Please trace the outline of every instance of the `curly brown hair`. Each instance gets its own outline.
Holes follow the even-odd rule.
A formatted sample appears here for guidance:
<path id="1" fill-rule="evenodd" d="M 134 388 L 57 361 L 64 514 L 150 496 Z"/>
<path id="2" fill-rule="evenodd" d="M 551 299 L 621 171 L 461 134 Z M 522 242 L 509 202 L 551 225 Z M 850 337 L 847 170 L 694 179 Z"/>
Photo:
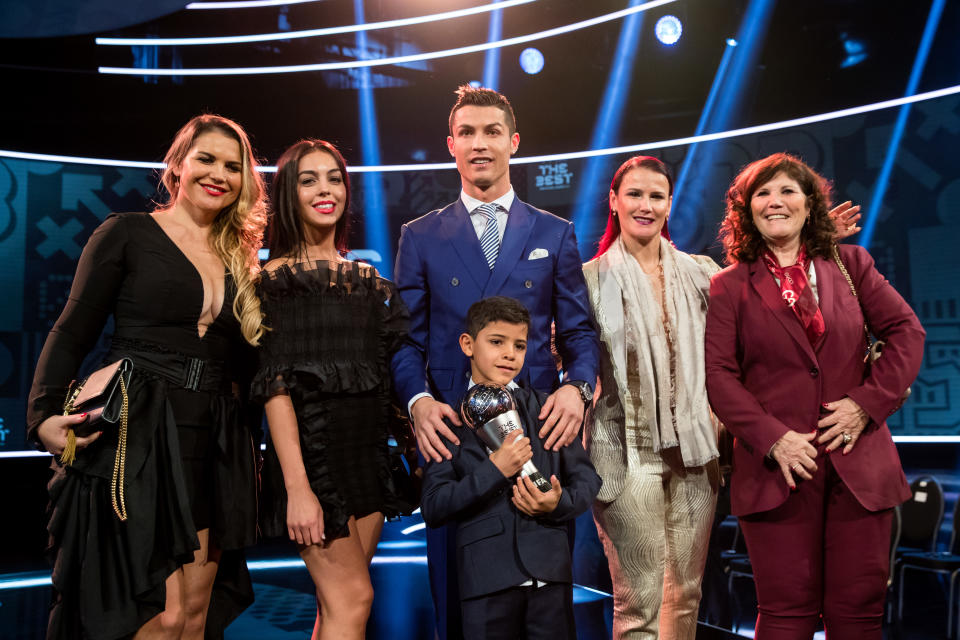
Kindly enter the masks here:
<path id="1" fill-rule="evenodd" d="M 802 227 L 800 240 L 809 257 L 830 257 L 836 229 L 829 213 L 831 202 L 831 184 L 796 156 L 780 152 L 750 163 L 733 180 L 727 192 L 726 215 L 721 225 L 719 237 L 725 249 L 727 263 L 752 262 L 759 258 L 766 245 L 754 222 L 751 207 L 751 200 L 757 189 L 771 180 L 779 173 L 783 173 L 798 183 L 807 200 L 810 211 L 808 223 Z"/>

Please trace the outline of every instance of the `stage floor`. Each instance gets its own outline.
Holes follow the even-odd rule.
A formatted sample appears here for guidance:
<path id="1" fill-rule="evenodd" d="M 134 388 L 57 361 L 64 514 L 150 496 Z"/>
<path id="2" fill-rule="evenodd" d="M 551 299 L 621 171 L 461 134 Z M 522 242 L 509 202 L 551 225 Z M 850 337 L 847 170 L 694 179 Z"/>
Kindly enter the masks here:
<path id="1" fill-rule="evenodd" d="M 433 615 L 428 583 L 425 541 L 422 522 L 415 517 L 387 523 L 371 568 L 375 599 L 366 635 L 369 640 L 427 640 L 433 637 Z M 226 640 L 287 640 L 308 638 L 314 622 L 315 603 L 313 586 L 305 567 L 290 543 L 260 544 L 250 551 L 248 561 L 257 600 L 226 630 Z M 12 574 L 0 574 L 0 637 L 9 640 L 38 640 L 43 639 L 50 596 L 48 571 L 39 570 Z M 606 590 L 582 584 L 576 586 L 574 593 L 578 640 L 608 640 L 611 636 L 612 598 Z M 946 624 L 944 602 L 928 597 L 917 603 L 908 600 L 910 614 L 903 630 L 898 633 L 887 632 L 885 637 L 907 640 L 930 640 L 943 637 Z M 753 636 L 752 622 L 755 608 L 739 615 L 740 628 L 737 635 L 719 628 L 701 625 L 697 635 L 698 640 L 727 640 Z M 936 583 L 929 583 L 924 589 L 938 591 Z M 925 607 L 919 613 L 915 606 Z"/>

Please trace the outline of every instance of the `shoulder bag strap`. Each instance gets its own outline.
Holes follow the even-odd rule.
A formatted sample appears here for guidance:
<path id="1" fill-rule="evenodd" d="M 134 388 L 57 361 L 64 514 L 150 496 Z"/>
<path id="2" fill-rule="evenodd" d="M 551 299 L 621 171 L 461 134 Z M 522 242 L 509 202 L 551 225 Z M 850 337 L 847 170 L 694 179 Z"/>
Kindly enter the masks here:
<path id="1" fill-rule="evenodd" d="M 871 340 L 870 333 L 866 321 L 866 316 L 853 281 L 839 254 L 838 245 L 834 244 L 832 247 L 832 253 L 834 260 L 848 283 L 852 295 L 856 298 L 864 316 L 864 331 L 866 343 L 870 348 L 872 359 L 876 357 L 872 353 L 874 349 L 873 345 L 875 341 Z"/>

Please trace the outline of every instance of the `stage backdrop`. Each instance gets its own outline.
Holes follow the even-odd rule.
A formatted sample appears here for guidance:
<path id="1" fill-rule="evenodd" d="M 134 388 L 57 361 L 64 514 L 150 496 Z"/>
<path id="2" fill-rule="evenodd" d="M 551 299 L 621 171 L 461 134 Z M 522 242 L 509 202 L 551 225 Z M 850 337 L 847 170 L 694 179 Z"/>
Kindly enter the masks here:
<path id="1" fill-rule="evenodd" d="M 960 269 L 956 267 L 960 243 L 960 169 L 955 156 L 960 144 L 960 97 L 952 96 L 913 104 L 869 248 L 880 270 L 914 307 L 928 333 L 923 365 L 911 399 L 889 422 L 895 434 L 960 435 Z M 25 403 L 36 360 L 46 335 L 64 305 L 80 250 L 93 229 L 112 211 L 145 211 L 157 197 L 157 171 L 0 158 L 0 391 L 0 452 L 27 448 L 24 436 Z M 899 107 L 805 126 L 700 144 L 685 187 L 676 199 L 669 227 L 680 248 L 721 259 L 715 237 L 723 211 L 723 195 L 731 177 L 746 163 L 768 153 L 784 150 L 796 153 L 835 182 L 835 199 L 868 204 L 885 158 Z M 460 183 L 455 170 L 354 174 L 354 232 L 351 245 L 389 276 L 401 224 L 457 198 Z M 628 155 L 601 158 L 599 171 L 586 171 L 588 161 L 579 159 L 513 166 L 513 184 L 522 199 L 566 218 L 573 216 L 579 198 L 594 187 L 577 227 L 583 260 L 590 259 L 606 221 L 606 196 L 612 172 Z M 364 181 L 378 178 L 384 185 L 388 210 L 390 255 L 364 251 Z M 690 147 L 673 146 L 647 152 L 664 159 L 677 174 Z M 592 186 L 584 184 L 584 175 L 598 175 Z M 530 142 L 520 151 L 534 151 Z M 96 365 L 94 354 L 86 366 Z"/>

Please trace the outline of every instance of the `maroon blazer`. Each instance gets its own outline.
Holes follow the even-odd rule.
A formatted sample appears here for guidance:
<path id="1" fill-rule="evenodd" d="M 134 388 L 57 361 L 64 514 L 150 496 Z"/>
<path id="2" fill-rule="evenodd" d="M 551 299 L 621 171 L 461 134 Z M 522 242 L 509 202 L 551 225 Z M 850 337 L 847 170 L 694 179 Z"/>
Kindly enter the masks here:
<path id="1" fill-rule="evenodd" d="M 735 437 L 731 494 L 733 514 L 744 515 L 771 510 L 786 501 L 790 491 L 777 464 L 765 456 L 776 441 L 790 429 L 802 433 L 816 429 L 821 404 L 849 396 L 868 413 L 870 420 L 851 453 L 843 457 L 839 449 L 828 454 L 842 481 L 865 508 L 875 511 L 895 506 L 911 496 L 886 420 L 898 407 L 900 394 L 914 381 L 921 363 L 925 333 L 912 309 L 875 268 L 870 254 L 860 246 L 842 245 L 839 253 L 854 282 L 873 333 L 888 341 L 882 357 L 873 364 L 869 377 L 864 377 L 864 316 L 842 273 L 832 259 L 814 258 L 819 304 L 827 329 L 816 351 L 811 347 L 799 319 L 783 302 L 775 280 L 761 260 L 729 266 L 713 277 L 706 324 L 705 351 L 708 396 L 715 413 Z"/>

